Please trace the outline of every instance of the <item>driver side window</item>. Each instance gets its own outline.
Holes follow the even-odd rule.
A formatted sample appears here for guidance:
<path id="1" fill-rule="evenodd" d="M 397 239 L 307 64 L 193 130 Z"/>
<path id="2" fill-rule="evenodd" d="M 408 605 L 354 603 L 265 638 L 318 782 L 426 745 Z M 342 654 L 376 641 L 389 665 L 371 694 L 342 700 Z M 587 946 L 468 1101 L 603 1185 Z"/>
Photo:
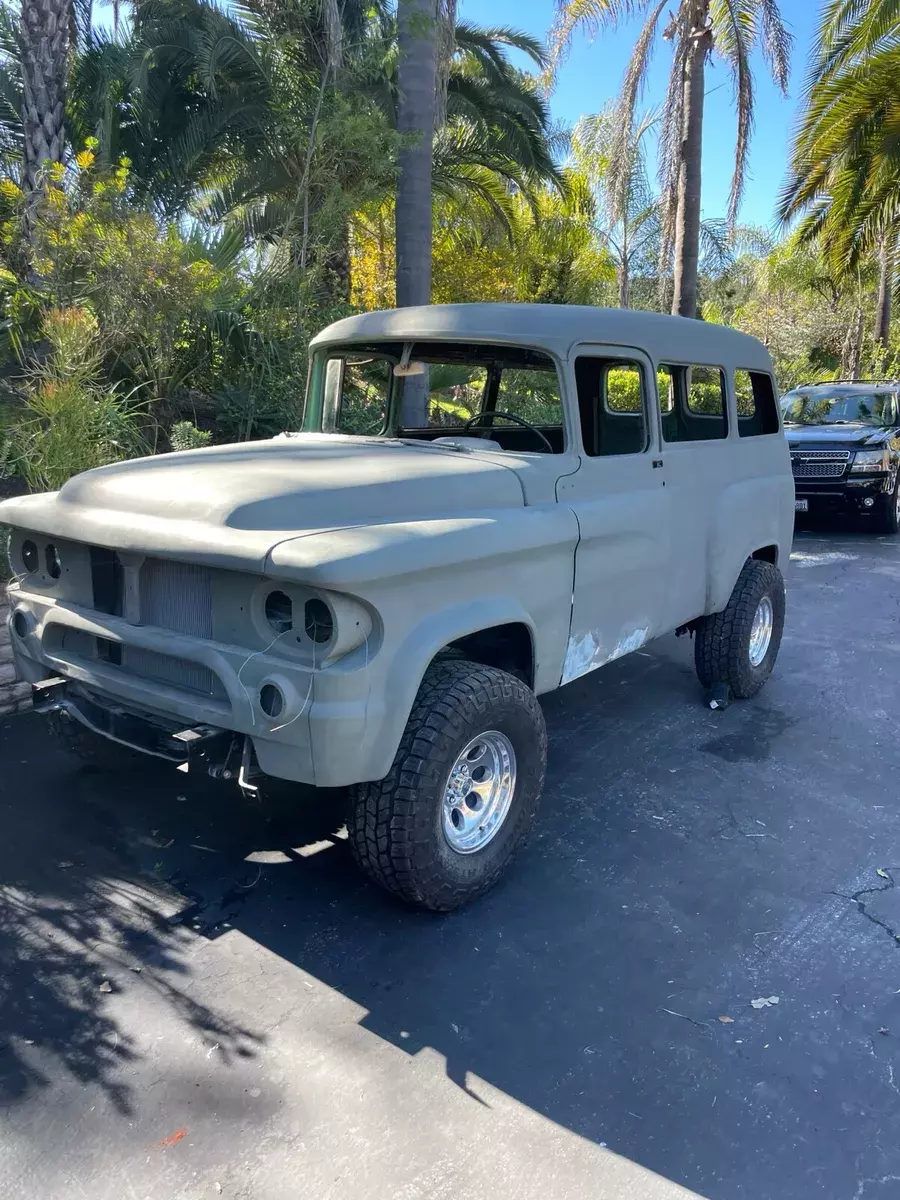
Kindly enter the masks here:
<path id="1" fill-rule="evenodd" d="M 504 368 L 501 373 L 495 409 L 521 417 L 536 426 L 562 426 L 563 421 L 559 382 L 556 370 Z"/>
<path id="2" fill-rule="evenodd" d="M 427 384 L 427 427 L 445 429 L 458 428 L 461 424 L 481 411 L 487 373 L 484 366 L 449 363 L 433 363 L 428 365 L 425 376 L 414 376 L 404 381 L 404 388 L 414 388 L 423 386 L 423 377 Z"/>

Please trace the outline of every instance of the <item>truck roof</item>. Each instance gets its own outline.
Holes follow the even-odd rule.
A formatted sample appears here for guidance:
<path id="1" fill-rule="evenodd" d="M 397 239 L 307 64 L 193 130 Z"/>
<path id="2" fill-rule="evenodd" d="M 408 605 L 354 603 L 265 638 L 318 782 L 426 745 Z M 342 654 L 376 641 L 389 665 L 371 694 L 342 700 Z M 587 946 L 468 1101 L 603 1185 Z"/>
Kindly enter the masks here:
<path id="1" fill-rule="evenodd" d="M 727 327 L 698 320 L 638 310 L 569 305 L 494 303 L 421 306 L 377 311 L 347 317 L 325 328 L 311 341 L 311 350 L 331 344 L 379 340 L 501 342 L 541 347 L 562 358 L 577 343 L 592 343 L 640 348 L 654 361 L 703 364 L 772 370 L 770 355 L 760 340 Z"/>

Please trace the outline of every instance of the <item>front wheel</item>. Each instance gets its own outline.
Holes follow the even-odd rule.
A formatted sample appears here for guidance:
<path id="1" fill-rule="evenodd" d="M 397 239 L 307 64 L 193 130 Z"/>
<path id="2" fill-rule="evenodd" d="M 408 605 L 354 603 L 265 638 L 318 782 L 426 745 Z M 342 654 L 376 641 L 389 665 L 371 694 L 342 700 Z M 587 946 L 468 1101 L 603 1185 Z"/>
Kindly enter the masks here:
<path id="1" fill-rule="evenodd" d="M 875 514 L 875 522 L 877 531 L 882 534 L 894 535 L 900 532 L 900 471 L 898 471 L 896 483 L 891 493 L 883 498 L 878 509 Z"/>
<path id="2" fill-rule="evenodd" d="M 437 660 L 425 674 L 389 775 L 382 781 L 360 785 L 355 791 L 348 820 L 349 843 L 355 858 L 374 881 L 406 901 L 434 911 L 450 911 L 484 893 L 497 882 L 524 841 L 535 816 L 545 776 L 547 738 L 543 716 L 533 692 L 517 678 L 503 671 L 462 660 Z"/>
<path id="3" fill-rule="evenodd" d="M 736 698 L 747 698 L 759 691 L 772 672 L 782 637 L 785 608 L 784 578 L 774 564 L 758 560 L 747 560 L 724 611 L 703 618 L 696 631 L 695 648 L 695 666 L 699 680 L 704 687 L 726 684 Z"/>

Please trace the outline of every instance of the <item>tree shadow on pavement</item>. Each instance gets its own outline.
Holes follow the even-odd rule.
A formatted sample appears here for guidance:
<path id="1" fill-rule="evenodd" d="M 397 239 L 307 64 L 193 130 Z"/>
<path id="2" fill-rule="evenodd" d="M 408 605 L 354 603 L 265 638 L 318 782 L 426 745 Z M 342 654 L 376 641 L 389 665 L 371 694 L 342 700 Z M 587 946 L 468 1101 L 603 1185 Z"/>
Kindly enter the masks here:
<path id="1" fill-rule="evenodd" d="M 263 1037 L 187 994 L 188 971 L 185 956 L 196 934 L 182 925 L 183 899 L 137 860 L 114 813 L 126 796 L 121 780 L 111 781 L 103 799 L 115 806 L 111 813 L 98 802 L 92 775 L 52 752 L 33 718 L 18 717 L 0 725 L 0 753 L 5 779 L 0 806 L 5 833 L 0 855 L 0 1107 L 21 1100 L 33 1090 L 51 1086 L 44 1065 L 54 1058 L 78 1083 L 99 1085 L 119 1112 L 129 1115 L 134 1108 L 125 1070 L 142 1057 L 133 1035 L 110 1011 L 123 978 L 139 980 L 195 1035 L 218 1049 L 220 1060 L 253 1055 Z M 159 854 L 159 839 L 147 834 L 142 849 Z M 143 772 L 142 789 L 152 788 L 156 770 Z"/>

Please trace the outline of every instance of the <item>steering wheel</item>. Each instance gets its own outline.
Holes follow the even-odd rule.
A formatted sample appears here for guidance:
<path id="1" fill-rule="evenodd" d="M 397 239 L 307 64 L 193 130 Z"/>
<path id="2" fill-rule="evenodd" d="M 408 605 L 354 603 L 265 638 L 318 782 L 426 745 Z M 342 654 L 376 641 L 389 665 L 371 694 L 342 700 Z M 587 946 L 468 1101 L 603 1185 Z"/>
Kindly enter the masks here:
<path id="1" fill-rule="evenodd" d="M 553 447 L 549 440 L 541 430 L 517 414 L 495 409 L 486 411 L 476 414 L 465 422 L 463 426 L 464 431 L 479 427 L 490 429 L 493 419 L 499 416 L 518 424 L 535 434 L 546 447 L 549 453 L 554 454 Z M 487 418 L 491 419 L 488 423 Z"/>

